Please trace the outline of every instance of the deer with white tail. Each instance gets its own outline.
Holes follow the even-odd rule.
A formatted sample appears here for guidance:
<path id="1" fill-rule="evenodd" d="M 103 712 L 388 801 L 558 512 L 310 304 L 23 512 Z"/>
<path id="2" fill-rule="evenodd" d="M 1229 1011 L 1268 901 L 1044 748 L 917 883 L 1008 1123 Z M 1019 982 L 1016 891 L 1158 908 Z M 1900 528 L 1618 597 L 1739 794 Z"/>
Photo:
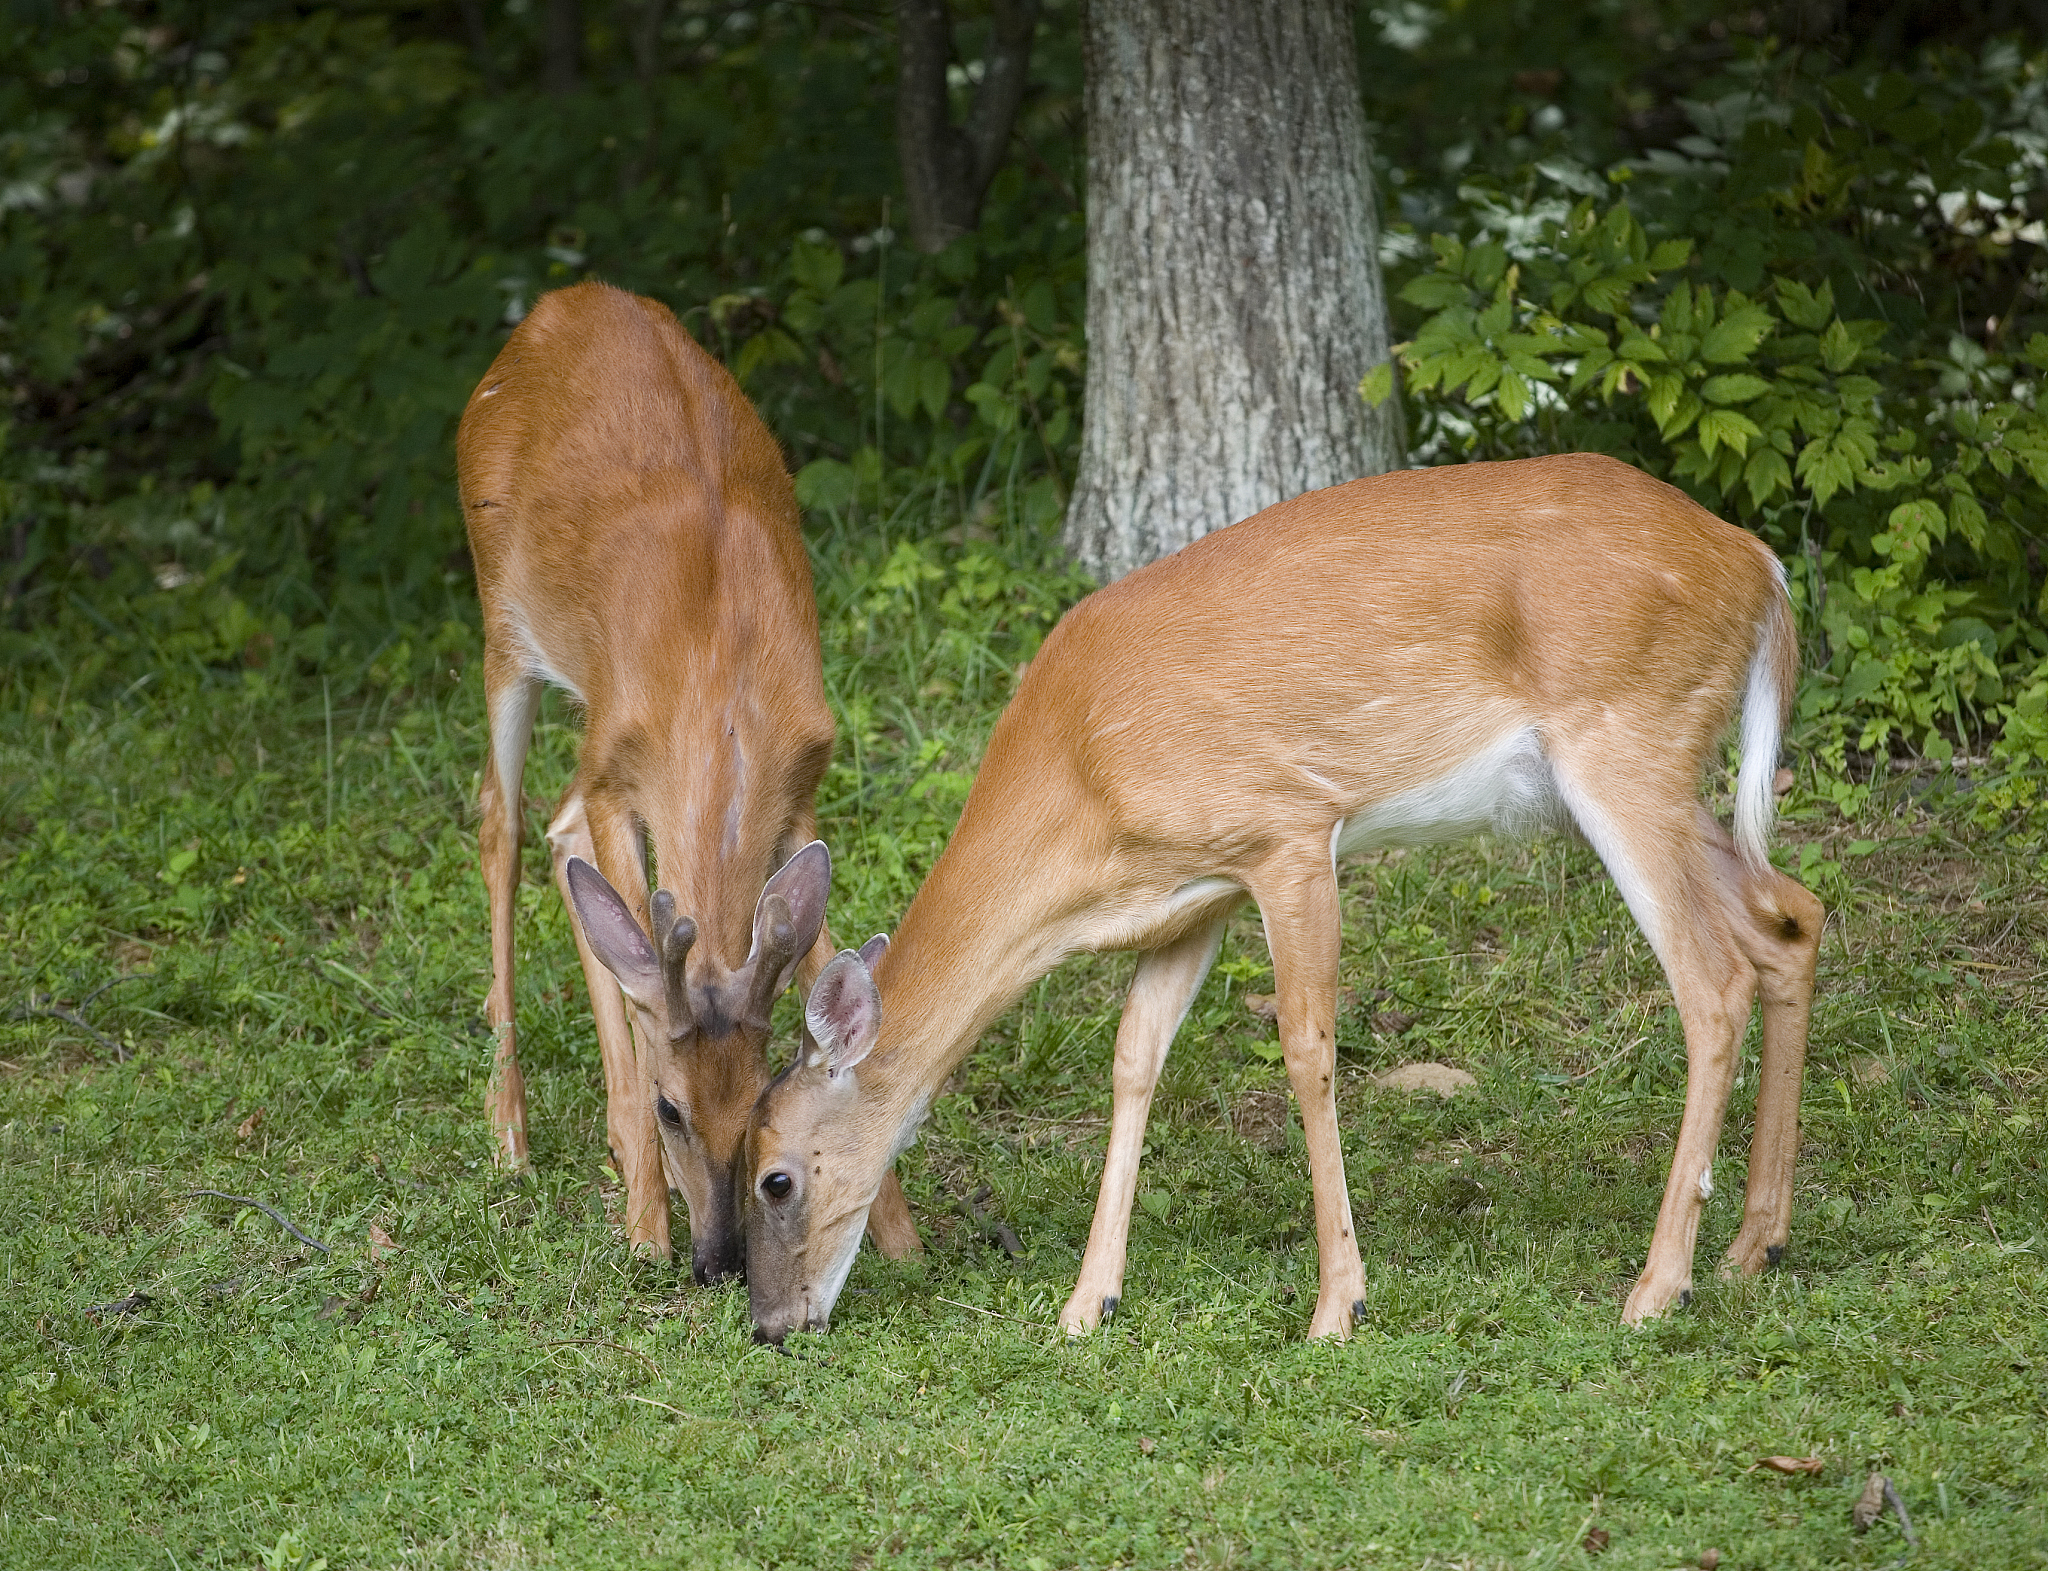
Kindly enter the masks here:
<path id="1" fill-rule="evenodd" d="M 543 296 L 506 343 L 468 402 L 458 434 L 458 481 L 483 610 L 488 741 L 481 795 L 480 858 L 490 906 L 492 981 L 485 1008 L 496 1046 L 487 1104 L 497 1161 L 515 1170 L 528 1166 L 525 1096 L 513 1029 L 514 926 L 525 759 L 544 684 L 566 689 L 585 712 L 578 770 L 547 831 L 589 987 L 605 1077 L 609 1143 L 627 1192 L 626 1234 L 634 1249 L 670 1255 L 670 1177 L 689 1205 L 694 1276 L 708 1282 L 738 1273 L 742 1259 L 734 1168 L 750 1110 L 766 1082 L 770 1009 L 794 976 L 807 985 L 832 952 L 822 924 L 831 862 L 813 832 L 813 795 L 830 757 L 835 727 L 823 691 L 815 600 L 792 487 L 777 446 L 732 378 L 656 302 L 592 283 Z M 917 1232 L 892 1176 L 869 1219 L 879 1244 L 896 1255 L 917 1249 Z M 638 1020 L 637 1044 L 609 966 L 620 973 Z M 662 889 L 649 901 L 646 871 L 649 843 Z M 641 930 L 655 917 L 659 958 Z"/>
<path id="2" fill-rule="evenodd" d="M 1683 1027 L 1689 1083 L 1662 1208 L 1623 1319 L 1636 1324 L 1685 1301 L 1718 1138 L 1751 1008 L 1761 994 L 1761 1068 L 1743 1219 L 1726 1267 L 1751 1274 L 1787 1246 L 1802 1071 L 1823 908 L 1767 860 L 1776 761 L 1798 674 L 1795 634 L 1781 566 L 1761 542 L 1623 463 L 1579 455 L 1393 473 L 1308 494 L 1215 533 L 1085 599 L 1050 634 L 997 725 L 955 832 L 893 937 L 834 957 L 810 992 L 805 1051 L 760 1099 L 744 1152 L 748 1292 L 758 1336 L 826 1326 L 878 1188 L 952 1069 L 1026 986 L 1077 951 L 1140 951 L 1115 1044 L 1111 1131 L 1094 1222 L 1063 1326 L 1084 1332 L 1118 1305 L 1144 1125 L 1166 1054 L 1240 902 L 1255 900 L 1273 956 L 1284 1065 L 1298 1100 L 1312 1180 L 1321 1281 L 1308 1335 L 1348 1336 L 1368 1294 L 1346 1183 L 1334 1093 L 1340 857 L 1370 847 L 1574 828 L 1593 846 L 1666 971 Z M 1738 709 L 1742 752 L 1731 836 L 1700 801 L 1702 777 Z"/>

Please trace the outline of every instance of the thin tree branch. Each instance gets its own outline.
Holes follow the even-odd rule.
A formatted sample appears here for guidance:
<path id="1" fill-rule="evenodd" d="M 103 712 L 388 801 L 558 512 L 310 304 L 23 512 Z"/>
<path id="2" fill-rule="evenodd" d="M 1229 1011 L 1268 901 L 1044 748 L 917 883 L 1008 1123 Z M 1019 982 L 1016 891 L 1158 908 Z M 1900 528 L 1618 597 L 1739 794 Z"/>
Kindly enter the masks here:
<path id="1" fill-rule="evenodd" d="M 948 71 L 955 56 L 951 20 L 945 0 L 898 0 L 899 64 L 897 134 L 914 243 L 922 252 L 936 252 L 976 227 L 987 187 L 1001 164 L 1028 81 L 1029 58 L 1041 0 L 996 0 L 991 9 L 993 35 L 981 82 L 976 86 L 965 128 L 951 123 Z"/>
<path id="2" fill-rule="evenodd" d="M 300 1241 L 322 1252 L 331 1254 L 330 1247 L 298 1229 L 281 1211 L 261 1200 L 209 1189 L 198 1189 L 187 1192 L 187 1197 L 206 1197 L 217 1198 L 259 1210 L 275 1221 Z"/>

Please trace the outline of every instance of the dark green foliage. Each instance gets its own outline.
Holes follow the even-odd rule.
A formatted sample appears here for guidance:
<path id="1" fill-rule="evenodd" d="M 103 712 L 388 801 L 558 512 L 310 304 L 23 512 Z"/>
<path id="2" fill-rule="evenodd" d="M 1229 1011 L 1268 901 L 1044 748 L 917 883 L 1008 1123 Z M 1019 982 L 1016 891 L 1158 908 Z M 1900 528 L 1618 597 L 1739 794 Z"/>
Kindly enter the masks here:
<path id="1" fill-rule="evenodd" d="M 1937 761 L 1986 742 L 1999 775 L 1980 801 L 1987 814 L 2037 801 L 2048 750 L 2048 631 L 2042 627 L 2041 519 L 2048 510 L 2048 427 L 2036 393 L 2048 364 L 2048 59 L 1999 42 L 1977 59 L 1939 55 L 1907 71 L 1824 73 L 1819 60 L 1756 52 L 1687 106 L 1696 128 L 1675 150 L 1631 156 L 1598 175 L 1560 150 L 1508 170 L 1470 174 L 1428 245 L 1398 234 L 1394 245 L 1433 264 L 1407 278 L 1399 298 L 1426 313 L 1401 355 L 1422 451 L 1447 458 L 1592 448 L 1613 452 L 1685 486 L 1711 508 L 1751 524 L 1789 559 L 1817 670 L 1801 700 L 1807 739 L 1843 770 L 1848 747 L 1881 755 L 1900 742 Z M 1393 391 L 1391 367 L 1379 368 L 1362 389 L 1375 402 Z"/>

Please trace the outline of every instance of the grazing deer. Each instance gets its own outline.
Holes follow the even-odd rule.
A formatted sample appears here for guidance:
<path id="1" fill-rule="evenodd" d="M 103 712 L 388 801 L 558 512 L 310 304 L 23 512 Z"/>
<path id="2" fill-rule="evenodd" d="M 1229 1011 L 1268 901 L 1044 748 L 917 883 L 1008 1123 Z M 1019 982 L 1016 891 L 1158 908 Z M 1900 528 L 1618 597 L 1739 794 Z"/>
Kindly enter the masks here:
<path id="1" fill-rule="evenodd" d="M 480 860 L 489 895 L 493 976 L 485 1008 L 496 1046 L 487 1104 L 498 1162 L 516 1170 L 528 1165 L 524 1089 L 515 1051 L 513 918 L 521 838 L 523 765 L 544 683 L 568 690 L 586 714 L 578 771 L 547 831 L 589 987 L 606 1080 L 608 1141 L 627 1190 L 629 1244 L 666 1258 L 670 1252 L 667 1168 L 690 1208 L 693 1274 L 700 1283 L 736 1274 L 743 1261 L 731 1171 L 752 1105 L 765 1083 L 769 1010 L 794 973 L 807 987 L 832 950 L 822 924 L 830 862 L 813 835 L 813 795 L 829 759 L 835 726 L 824 698 L 815 602 L 793 491 L 777 446 L 730 375 L 658 303 L 591 282 L 544 296 L 515 331 L 470 398 L 458 434 L 458 480 L 483 610 L 488 744 L 481 794 Z M 664 945 L 662 990 L 633 996 L 641 1021 L 637 1051 L 619 991 L 591 947 L 567 871 L 572 855 L 602 869 L 612 910 L 646 923 L 648 842 L 664 891 L 654 898 Z M 916 1229 L 891 1177 L 871 1222 L 888 1253 L 916 1249 Z"/>
<path id="2" fill-rule="evenodd" d="M 950 1071 L 1029 984 L 1076 951 L 1140 950 L 1115 1047 L 1112 1125 L 1099 1199 L 1080 1275 L 1060 1323 L 1087 1330 L 1118 1304 L 1144 1122 L 1166 1054 L 1241 900 L 1256 900 L 1273 957 L 1284 1063 L 1299 1104 L 1313 1184 L 1321 1285 L 1308 1334 L 1345 1337 L 1363 1310 L 1365 1280 L 1344 1175 L 1334 1095 L 1339 857 L 1366 848 L 1575 826 L 1598 852 L 1666 970 L 1684 1027 L 1689 1088 L 1663 1205 L 1624 1319 L 1635 1324 L 1687 1299 L 1698 1222 L 1745 1024 L 1762 989 L 1761 1074 L 1743 1220 L 1727 1264 L 1747 1274 L 1778 1258 L 1788 1238 L 1798 1107 L 1822 906 L 1766 860 L 1776 756 L 1796 683 L 1796 643 L 1780 565 L 1763 544 L 1638 471 L 1604 457 L 1562 456 L 1394 473 L 1304 495 L 1204 538 L 1078 603 L 1046 640 L 996 727 L 956 830 L 893 938 L 828 963 L 808 996 L 806 1049 L 756 1106 L 745 1154 L 749 1296 L 759 1337 L 825 1326 L 852 1259 L 862 1217 Z M 1731 839 L 1697 798 L 1701 776 L 1738 705 L 1743 746 Z"/>

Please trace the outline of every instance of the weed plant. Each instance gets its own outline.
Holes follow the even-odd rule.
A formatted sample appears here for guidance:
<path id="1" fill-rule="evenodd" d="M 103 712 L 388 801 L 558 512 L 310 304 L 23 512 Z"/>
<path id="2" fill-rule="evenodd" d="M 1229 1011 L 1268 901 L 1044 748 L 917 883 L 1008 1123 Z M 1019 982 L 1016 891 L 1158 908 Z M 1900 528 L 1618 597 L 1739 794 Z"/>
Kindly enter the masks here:
<path id="1" fill-rule="evenodd" d="M 1882 782 L 1849 822 L 1801 779 L 1780 852 L 1829 899 L 1791 1255 L 1759 1280 L 1721 1283 L 1711 1266 L 1736 1229 L 1753 1080 L 1737 1087 L 1690 1309 L 1636 1333 L 1617 1318 L 1651 1228 L 1684 1089 L 1683 1052 L 1660 970 L 1587 850 L 1569 842 L 1370 857 L 1346 868 L 1341 1107 L 1369 1286 L 1366 1322 L 1344 1347 L 1303 1342 L 1317 1280 L 1308 1174 L 1272 1031 L 1243 1004 L 1271 980 L 1255 913 L 1242 915 L 1169 1060 L 1152 1119 L 1123 1309 L 1099 1335 L 1069 1342 L 1052 1325 L 1079 1263 L 1107 1128 L 1109 1051 L 1128 957 L 1073 962 L 1035 988 L 965 1064 L 901 1169 L 929 1247 L 921 1261 L 860 1257 L 830 1334 L 753 1346 L 742 1288 L 712 1291 L 624 1253 L 584 986 L 536 835 L 519 901 L 520 1017 L 536 1173 L 518 1182 L 493 1172 L 484 1122 L 486 925 L 472 829 L 483 734 L 476 638 L 454 599 L 440 631 L 315 678 L 194 649 L 174 616 L 66 613 L 0 679 L 0 1564 L 25 1567 L 698 1566 L 1580 1566 L 1625 1567 L 1881 1567 L 2048 1564 L 2042 961 L 2048 921 L 2037 859 L 1967 829 L 1938 775 Z M 837 865 L 831 923 L 848 940 L 892 926 L 951 825 L 992 719 L 1048 624 L 1079 591 L 1013 492 L 994 485 L 820 522 L 816 558 L 839 749 L 820 804 Z M 529 766 L 532 826 L 572 770 L 574 717 L 551 700 Z M 1464 1067 L 1478 1085 L 1450 1101 L 1378 1090 L 1373 1074 L 1415 1059 Z M 1918 1538 L 1911 1554 L 1893 1517 L 1856 1536 L 1847 1515 L 1872 1468 L 1894 1479 Z M 263 1212 L 197 1190 L 264 1200 L 324 1247 L 305 1246 Z M 1767 1455 L 1815 1459 L 1812 1474 L 1759 1467 Z"/>

